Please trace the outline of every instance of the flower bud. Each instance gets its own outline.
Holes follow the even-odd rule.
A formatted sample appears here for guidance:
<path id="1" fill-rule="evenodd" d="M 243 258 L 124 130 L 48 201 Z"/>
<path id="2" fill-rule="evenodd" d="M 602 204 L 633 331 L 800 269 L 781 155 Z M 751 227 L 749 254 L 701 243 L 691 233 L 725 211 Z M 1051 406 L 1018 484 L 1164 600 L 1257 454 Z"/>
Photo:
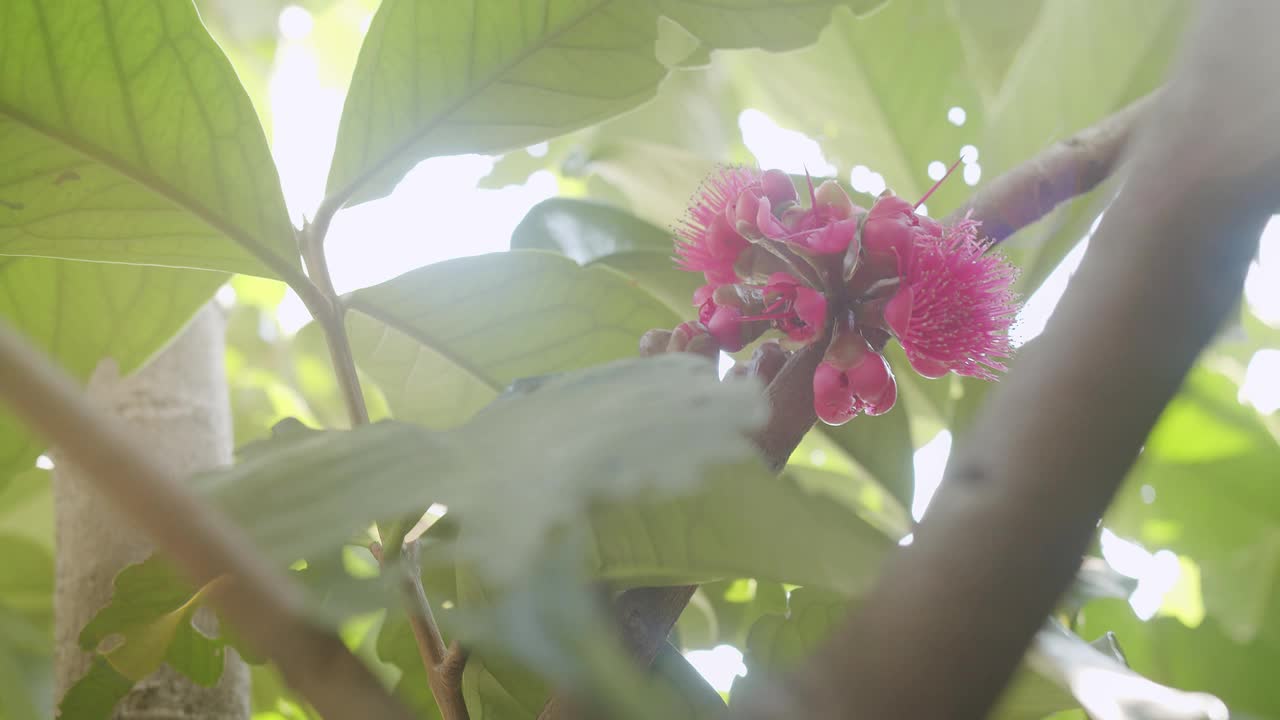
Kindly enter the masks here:
<path id="1" fill-rule="evenodd" d="M 896 404 L 897 390 L 896 380 L 890 375 L 889 381 L 879 395 L 874 398 L 862 398 L 864 405 L 863 411 L 870 416 L 876 416 L 885 414 Z"/>
<path id="2" fill-rule="evenodd" d="M 854 217 L 857 207 L 837 181 L 833 180 L 827 180 L 817 187 L 814 196 L 814 208 L 826 208 L 828 218 L 833 219 L 846 219 Z"/>
<path id="3" fill-rule="evenodd" d="M 826 423 L 832 425 L 841 425 L 852 419 L 860 410 L 860 404 L 849 387 L 848 378 L 844 372 L 825 360 L 816 367 L 813 382 L 815 411 L 818 417 Z"/>
<path id="4" fill-rule="evenodd" d="M 787 173 L 776 169 L 772 169 L 764 172 L 761 181 L 764 195 L 776 206 L 789 202 L 795 202 L 798 198 L 793 182 Z"/>

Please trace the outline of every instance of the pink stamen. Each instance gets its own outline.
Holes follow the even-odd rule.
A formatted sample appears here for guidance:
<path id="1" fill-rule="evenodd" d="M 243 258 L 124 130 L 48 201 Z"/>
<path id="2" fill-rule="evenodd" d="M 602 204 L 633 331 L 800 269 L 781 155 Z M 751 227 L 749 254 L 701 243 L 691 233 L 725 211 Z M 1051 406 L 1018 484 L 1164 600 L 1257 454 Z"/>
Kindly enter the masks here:
<path id="1" fill-rule="evenodd" d="M 912 208 L 917 210 L 940 186 L 956 169 L 962 161 L 963 157 L 956 160 L 945 173 L 943 177 L 936 182 Z"/>

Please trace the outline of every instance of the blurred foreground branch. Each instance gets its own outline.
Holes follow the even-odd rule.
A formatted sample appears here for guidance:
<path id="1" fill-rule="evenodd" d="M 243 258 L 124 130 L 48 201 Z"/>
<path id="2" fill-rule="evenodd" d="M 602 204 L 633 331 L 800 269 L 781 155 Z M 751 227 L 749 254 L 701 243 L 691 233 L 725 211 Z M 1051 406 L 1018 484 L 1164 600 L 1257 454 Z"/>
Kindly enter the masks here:
<path id="1" fill-rule="evenodd" d="M 154 540 L 156 544 L 198 588 L 223 575 L 231 577 L 212 598 L 219 611 L 257 651 L 275 661 L 289 684 L 331 720 L 410 717 L 336 635 L 311 623 L 302 613 L 303 602 L 297 587 L 267 566 L 244 536 L 156 462 L 147 450 L 113 423 L 109 416 L 86 403 L 74 382 L 5 324 L 0 322 L 0 397 L 94 482 L 97 490 Z"/>

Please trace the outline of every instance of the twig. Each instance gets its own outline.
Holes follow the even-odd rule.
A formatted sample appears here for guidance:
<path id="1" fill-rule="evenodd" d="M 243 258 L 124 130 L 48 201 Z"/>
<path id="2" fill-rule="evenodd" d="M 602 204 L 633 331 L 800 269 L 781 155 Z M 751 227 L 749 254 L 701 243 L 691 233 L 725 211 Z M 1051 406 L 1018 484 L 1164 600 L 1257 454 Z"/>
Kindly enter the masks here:
<path id="1" fill-rule="evenodd" d="M 1157 94 L 1152 92 L 1098 123 L 1058 142 L 989 183 L 948 218 L 953 221 L 962 218 L 969 210 L 982 224 L 982 233 L 996 244 L 1046 215 L 1061 203 L 1090 191 L 1114 172 L 1132 135 L 1133 130 L 1154 104 Z"/>
<path id="2" fill-rule="evenodd" d="M 1280 122 L 1280 96 L 1265 89 L 1280 72 L 1280 49 L 1269 36 L 1280 21 L 1280 4 L 1264 0 L 1203 4 L 1181 64 L 1139 129 L 1125 185 L 1103 221 L 1081 267 L 1042 337 L 1025 348 L 1019 362 L 982 408 L 968 441 L 955 458 L 911 546 L 893 557 L 883 577 L 846 626 L 798 674 L 749 700 L 738 717 L 985 718 L 1040 624 L 1071 579 L 1096 524 L 1154 422 L 1195 359 L 1236 302 L 1260 232 L 1280 200 L 1280 152 L 1271 138 Z"/>
<path id="3" fill-rule="evenodd" d="M 406 546 L 404 539 L 413 522 L 402 519 L 378 528 L 385 547 L 385 558 L 380 545 L 377 557 L 382 568 L 394 567 L 408 585 L 402 584 L 401 598 L 423 661 L 432 694 L 445 720 L 469 720 L 461 688 L 461 677 L 468 655 L 456 645 L 449 651 L 445 651 L 442 637 L 417 573 L 417 558 L 413 542 Z M 323 301 L 307 305 L 324 334 L 339 385 L 342 389 L 352 426 L 369 423 L 368 412 L 345 324 L 346 308 L 337 294 L 329 271 L 323 244 L 332 218 L 341 203 L 326 199 L 318 211 L 316 221 L 305 225 L 298 235 L 299 248 L 309 271 L 309 278 L 322 296 Z M 405 550 L 411 555 L 400 562 Z"/>
<path id="4" fill-rule="evenodd" d="M 0 395 L 31 426 L 86 471 L 106 498 L 157 542 L 197 587 L 223 576 L 232 578 L 212 600 L 254 648 L 277 662 L 288 683 L 327 717 L 359 719 L 371 717 L 404 718 L 411 717 L 336 636 L 308 622 L 300 611 L 303 602 L 298 588 L 266 565 L 246 538 L 223 517 L 205 506 L 184 484 L 163 469 L 140 443 L 117 428 L 109 417 L 84 401 L 74 381 L 34 349 L 5 323 L 0 322 Z"/>
<path id="5" fill-rule="evenodd" d="M 444 720 L 467 720 L 468 712 L 459 689 L 468 654 L 457 641 L 446 648 L 421 582 L 417 540 L 404 543 L 399 562 L 383 556 L 383 547 L 378 543 L 370 544 L 370 550 L 384 569 L 391 565 L 398 572 L 400 589 L 409 622 L 417 644 L 421 661 L 427 670 L 428 680 Z"/>

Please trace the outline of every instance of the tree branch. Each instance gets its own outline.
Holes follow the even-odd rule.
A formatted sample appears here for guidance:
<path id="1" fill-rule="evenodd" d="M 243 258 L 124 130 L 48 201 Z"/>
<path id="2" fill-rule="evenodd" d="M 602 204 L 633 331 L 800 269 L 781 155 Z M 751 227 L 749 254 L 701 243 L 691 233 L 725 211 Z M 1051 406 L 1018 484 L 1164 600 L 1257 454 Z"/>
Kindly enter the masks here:
<path id="1" fill-rule="evenodd" d="M 968 212 L 982 223 L 982 234 L 998 244 L 1019 230 L 1041 219 L 1061 203 L 1091 191 L 1115 171 L 1136 126 L 1149 113 L 1158 93 L 1151 93 L 1098 123 L 1054 144 L 986 185 L 948 218 L 952 221 L 960 219 Z"/>
<path id="2" fill-rule="evenodd" d="M 1204 4 L 1179 68 L 1140 127 L 1127 180 L 1044 335 L 1025 348 L 1018 363 L 980 411 L 969 440 L 954 459 L 912 546 L 895 555 L 877 586 L 846 625 L 797 675 L 752 699 L 738 717 L 981 718 L 991 708 L 1038 627 L 1068 584 L 1097 522 L 1137 454 L 1142 442 L 1196 357 L 1236 302 L 1261 230 L 1280 199 L 1280 151 L 1272 140 L 1280 119 L 1280 96 L 1268 89 L 1280 72 L 1280 49 L 1270 36 L 1280 21 L 1280 4 L 1264 0 Z"/>
<path id="3" fill-rule="evenodd" d="M 164 470 L 134 438 L 116 428 L 108 416 L 85 402 L 75 382 L 34 349 L 6 324 L 0 322 L 0 395 L 33 427 L 93 479 L 98 490 L 152 538 L 198 588 L 224 575 L 233 579 L 213 599 L 218 608 L 260 652 L 276 661 L 288 683 L 327 717 L 359 719 L 368 717 L 409 718 L 408 714 L 336 636 L 304 620 L 299 589 L 263 563 L 255 549 L 225 518 L 204 506 L 188 488 Z"/>
<path id="4" fill-rule="evenodd" d="M 468 715 L 461 689 L 461 677 L 467 658 L 467 654 L 455 645 L 452 652 L 446 652 L 441 635 L 417 572 L 417 558 L 414 545 L 405 546 L 404 540 L 406 533 L 416 521 L 417 517 L 395 521 L 378 529 L 386 548 L 385 554 L 380 550 L 376 555 L 382 569 L 392 568 L 402 576 L 402 601 L 424 664 L 432 694 L 445 720 L 468 720 Z M 298 237 L 300 249 L 309 272 L 309 277 L 324 298 L 307 305 L 324 334 L 338 383 L 342 389 L 352 426 L 368 424 L 369 416 L 345 325 L 345 308 L 333 284 L 324 250 L 324 242 L 333 215 L 340 205 L 325 201 L 317 213 L 317 221 L 305 225 Z M 402 552 L 409 550 L 410 557 L 400 563 Z"/>

